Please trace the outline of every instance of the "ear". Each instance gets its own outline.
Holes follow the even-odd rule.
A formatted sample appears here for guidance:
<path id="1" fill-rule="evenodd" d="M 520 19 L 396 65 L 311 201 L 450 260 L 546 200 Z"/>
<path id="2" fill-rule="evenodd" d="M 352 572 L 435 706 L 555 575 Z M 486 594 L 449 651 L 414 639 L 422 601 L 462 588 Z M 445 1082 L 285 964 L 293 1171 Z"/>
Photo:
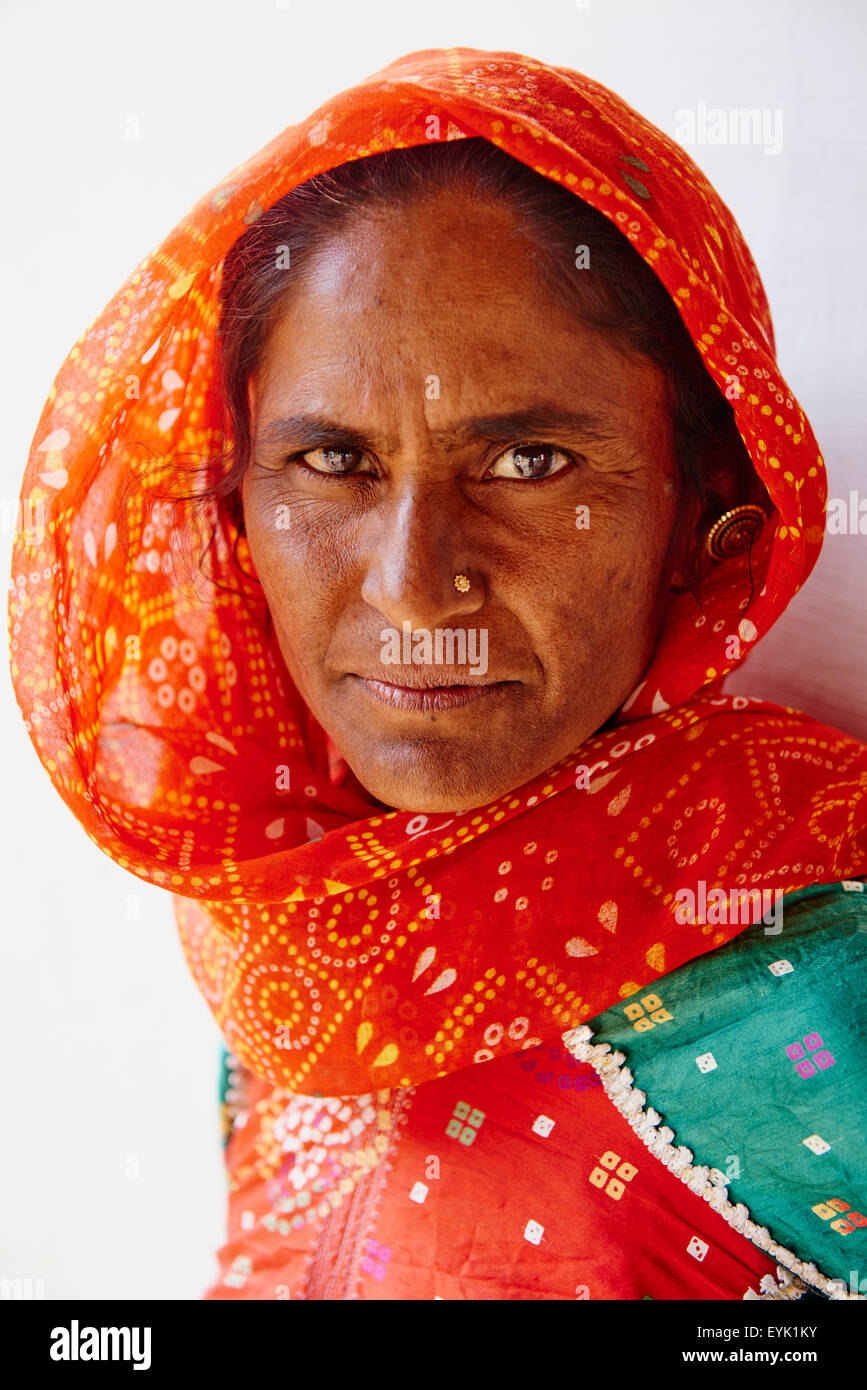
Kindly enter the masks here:
<path id="1" fill-rule="evenodd" d="M 704 568 L 702 506 L 698 499 L 694 497 L 689 500 L 682 499 L 674 525 L 669 556 L 670 569 L 669 586 L 672 591 L 683 591 L 691 588 L 698 572 L 703 574 Z"/>

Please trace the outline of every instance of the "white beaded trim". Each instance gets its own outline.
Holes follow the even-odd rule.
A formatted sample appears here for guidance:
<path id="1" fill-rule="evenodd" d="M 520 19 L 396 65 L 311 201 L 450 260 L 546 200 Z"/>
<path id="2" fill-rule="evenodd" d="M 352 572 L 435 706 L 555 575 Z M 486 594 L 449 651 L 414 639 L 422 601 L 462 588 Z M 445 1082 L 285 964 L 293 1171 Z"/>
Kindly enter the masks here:
<path id="1" fill-rule="evenodd" d="M 661 1124 L 662 1116 L 646 1103 L 646 1094 L 633 1086 L 634 1078 L 623 1053 L 612 1050 L 609 1043 L 592 1043 L 593 1032 L 586 1024 L 563 1033 L 561 1040 L 576 1059 L 590 1064 L 599 1076 L 607 1095 L 648 1149 L 695 1194 L 701 1197 L 736 1230 L 777 1261 L 778 1284 L 770 1274 L 761 1277 L 759 1294 L 751 1289 L 744 1295 L 745 1299 L 795 1299 L 812 1287 L 833 1300 L 864 1299 L 864 1295 L 851 1293 L 843 1280 L 830 1278 L 819 1271 L 815 1263 L 806 1263 L 773 1239 L 767 1229 L 754 1223 L 745 1204 L 733 1205 L 728 1199 L 728 1188 L 710 1181 L 710 1167 L 693 1164 L 694 1154 L 684 1146 L 674 1147 L 674 1130 Z"/>
<path id="2" fill-rule="evenodd" d="M 807 1286 L 796 1276 L 792 1274 L 782 1266 L 777 1265 L 777 1278 L 769 1274 L 762 1276 L 759 1285 L 761 1292 L 757 1292 L 751 1288 L 743 1295 L 744 1300 L 788 1300 L 801 1298 L 807 1290 Z"/>

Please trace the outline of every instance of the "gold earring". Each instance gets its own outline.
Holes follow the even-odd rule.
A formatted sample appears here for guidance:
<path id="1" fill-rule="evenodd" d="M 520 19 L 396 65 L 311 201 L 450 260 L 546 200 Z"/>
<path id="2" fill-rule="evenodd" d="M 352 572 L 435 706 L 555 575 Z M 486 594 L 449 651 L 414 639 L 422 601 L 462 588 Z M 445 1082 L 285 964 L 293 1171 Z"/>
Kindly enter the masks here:
<path id="1" fill-rule="evenodd" d="M 470 587 L 470 581 L 466 575 L 462 574 L 456 574 L 454 577 L 454 582 L 456 589 L 460 592 L 465 593 L 469 591 Z"/>
<path id="2" fill-rule="evenodd" d="M 766 515 L 762 508 L 753 504 L 744 504 L 728 511 L 718 518 L 706 534 L 705 549 L 711 558 L 718 561 L 734 557 L 743 553 L 754 543 L 764 526 Z"/>

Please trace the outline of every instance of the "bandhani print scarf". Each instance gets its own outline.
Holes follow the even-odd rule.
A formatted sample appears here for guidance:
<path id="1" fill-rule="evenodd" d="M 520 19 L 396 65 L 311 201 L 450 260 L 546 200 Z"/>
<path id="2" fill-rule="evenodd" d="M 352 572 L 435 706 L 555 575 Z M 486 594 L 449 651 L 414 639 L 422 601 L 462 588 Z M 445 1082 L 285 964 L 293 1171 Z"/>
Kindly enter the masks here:
<path id="1" fill-rule="evenodd" d="M 355 1098 L 414 1095 L 425 1082 L 460 1088 L 488 1062 L 520 1070 L 522 1058 L 623 1000 L 653 998 L 669 973 L 723 946 L 744 930 L 738 921 L 681 921 L 675 894 L 686 885 L 792 892 L 865 874 L 864 746 L 796 711 L 721 692 L 722 680 L 767 632 L 810 573 L 822 546 L 826 492 L 825 467 L 810 425 L 776 365 L 770 314 L 756 268 L 730 212 L 685 152 L 612 93 L 584 76 L 510 53 L 452 49 L 412 53 L 328 102 L 300 125 L 289 127 L 206 195 L 135 271 L 69 353 L 55 380 L 34 437 L 21 498 L 46 519 L 42 532 L 16 537 L 9 611 L 14 688 L 34 745 L 56 788 L 98 846 L 129 871 L 172 892 L 186 960 L 263 1115 L 283 1096 Z M 434 127 L 440 140 L 482 136 L 611 218 L 663 282 L 719 390 L 736 377 L 736 424 L 774 508 L 751 555 L 721 561 L 698 606 L 688 593 L 672 600 L 654 658 L 611 726 L 529 783 L 477 810 L 448 816 L 379 811 L 303 703 L 265 622 L 265 604 L 247 546 L 221 508 L 211 507 L 213 583 L 189 578 L 179 561 L 178 534 L 202 526 L 195 509 L 164 502 L 172 460 L 215 457 L 223 445 L 214 355 L 221 262 L 236 239 L 279 198 L 316 173 L 370 153 L 428 142 Z M 263 1150 L 243 1181 L 270 1176 Z"/>

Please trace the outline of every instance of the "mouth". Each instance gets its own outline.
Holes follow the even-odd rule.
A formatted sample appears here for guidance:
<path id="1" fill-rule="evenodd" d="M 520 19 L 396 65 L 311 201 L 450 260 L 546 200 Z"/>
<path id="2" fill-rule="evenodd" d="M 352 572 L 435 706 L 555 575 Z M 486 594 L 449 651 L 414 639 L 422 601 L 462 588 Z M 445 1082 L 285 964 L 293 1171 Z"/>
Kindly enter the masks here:
<path id="1" fill-rule="evenodd" d="M 424 672 L 411 672 L 412 684 L 398 684 L 371 677 L 363 677 L 351 672 L 352 677 L 368 695 L 379 703 L 401 710 L 424 712 L 441 712 L 492 699 L 518 682 L 475 677 L 460 682 L 441 678 L 435 682 Z"/>

